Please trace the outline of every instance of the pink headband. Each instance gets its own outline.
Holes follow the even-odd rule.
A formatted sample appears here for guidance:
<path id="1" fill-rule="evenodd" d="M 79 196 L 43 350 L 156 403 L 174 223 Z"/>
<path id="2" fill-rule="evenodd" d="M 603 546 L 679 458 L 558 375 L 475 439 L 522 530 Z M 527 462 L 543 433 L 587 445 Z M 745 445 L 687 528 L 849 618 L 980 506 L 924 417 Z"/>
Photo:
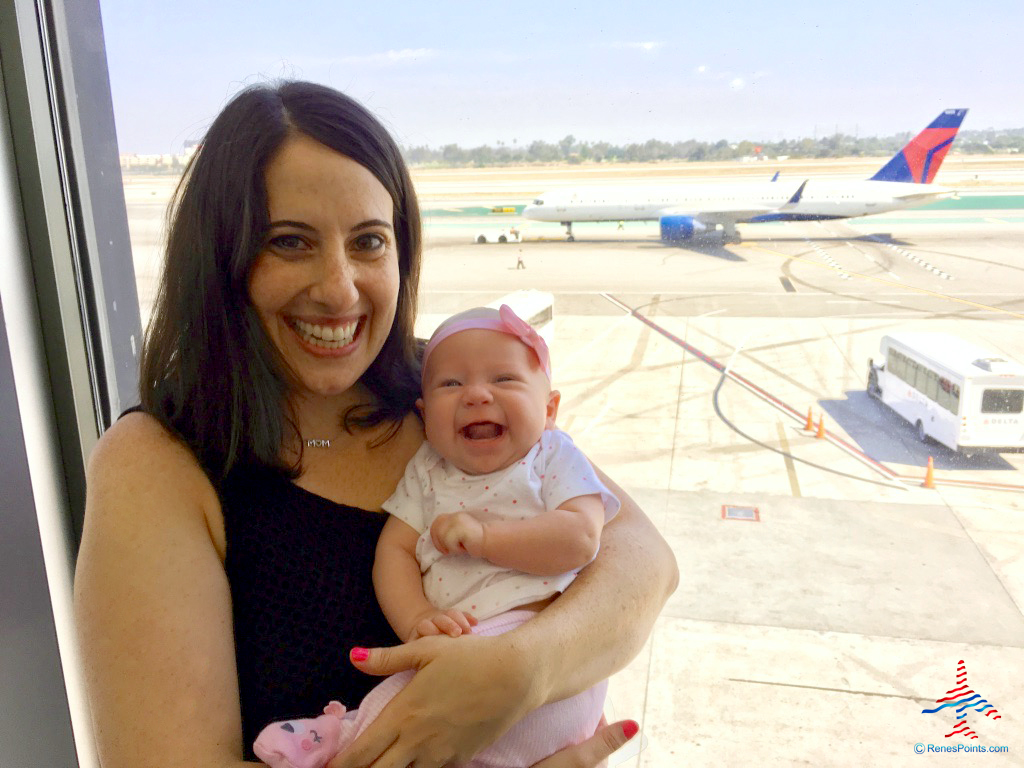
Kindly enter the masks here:
<path id="1" fill-rule="evenodd" d="M 425 371 L 428 358 L 434 349 L 444 340 L 453 335 L 463 331 L 475 329 L 492 330 L 508 334 L 516 337 L 534 351 L 541 366 L 548 378 L 551 379 L 551 371 L 549 350 L 546 343 L 536 330 L 523 320 L 507 305 L 503 304 L 498 310 L 486 307 L 477 307 L 457 314 L 442 323 L 433 333 L 425 348 L 423 359 L 423 370 Z"/>

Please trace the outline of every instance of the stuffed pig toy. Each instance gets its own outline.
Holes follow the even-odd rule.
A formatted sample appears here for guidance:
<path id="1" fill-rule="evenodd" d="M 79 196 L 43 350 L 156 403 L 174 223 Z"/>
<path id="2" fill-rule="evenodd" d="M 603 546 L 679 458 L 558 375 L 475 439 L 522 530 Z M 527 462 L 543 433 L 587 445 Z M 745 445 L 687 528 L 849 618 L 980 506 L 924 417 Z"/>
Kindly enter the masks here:
<path id="1" fill-rule="evenodd" d="M 272 723 L 262 730 L 254 744 L 254 752 L 258 758 L 274 768 L 322 768 L 339 751 L 344 731 L 355 730 L 354 712 L 346 718 L 346 708 L 337 701 L 333 701 L 324 708 L 324 714 L 318 717 Z"/>

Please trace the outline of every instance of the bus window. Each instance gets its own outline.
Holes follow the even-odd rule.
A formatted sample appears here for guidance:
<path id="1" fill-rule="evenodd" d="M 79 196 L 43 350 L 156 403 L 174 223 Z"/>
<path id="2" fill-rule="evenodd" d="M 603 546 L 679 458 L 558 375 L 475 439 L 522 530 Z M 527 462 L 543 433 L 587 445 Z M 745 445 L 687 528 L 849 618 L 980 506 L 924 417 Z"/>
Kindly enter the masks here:
<path id="1" fill-rule="evenodd" d="M 953 390 L 955 385 L 947 378 L 941 377 L 938 380 L 937 403 L 944 408 L 952 413 L 957 414 L 958 398 L 954 401 Z"/>
<path id="2" fill-rule="evenodd" d="M 1021 413 L 1024 408 L 1024 390 L 988 389 L 983 391 L 981 409 L 982 413 Z"/>
<path id="3" fill-rule="evenodd" d="M 892 375 L 902 378 L 902 367 L 899 353 L 893 350 L 889 350 L 886 363 L 887 369 Z"/>
<path id="4" fill-rule="evenodd" d="M 920 391 L 921 387 L 919 383 L 919 378 L 921 375 L 921 370 L 919 364 L 908 358 L 906 360 L 906 374 L 905 378 L 908 384 Z"/>
<path id="5" fill-rule="evenodd" d="M 923 387 L 920 391 L 933 401 L 938 399 L 938 376 L 934 371 L 922 368 L 923 378 L 921 383 Z"/>

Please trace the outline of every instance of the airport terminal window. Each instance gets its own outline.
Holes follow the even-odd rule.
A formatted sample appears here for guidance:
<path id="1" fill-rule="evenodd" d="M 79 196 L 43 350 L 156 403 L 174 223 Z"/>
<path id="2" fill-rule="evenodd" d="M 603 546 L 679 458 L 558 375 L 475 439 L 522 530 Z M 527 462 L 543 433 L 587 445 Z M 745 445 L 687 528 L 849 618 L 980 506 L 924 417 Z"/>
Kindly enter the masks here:
<path id="1" fill-rule="evenodd" d="M 998 101 L 1020 104 L 1019 68 L 961 67 L 948 76 L 926 78 L 952 49 L 986 63 L 1005 20 L 976 30 L 978 14 L 921 14 L 919 4 L 889 4 L 884 30 L 916 28 L 921 34 L 893 38 L 866 61 L 860 51 L 880 34 L 878 13 L 837 13 L 828 4 L 780 15 L 721 3 L 703 8 L 700 34 L 683 39 L 670 30 L 694 28 L 684 4 L 662 4 L 654 14 L 622 14 L 612 6 L 573 15 L 559 6 L 440 3 L 339 4 L 313 0 L 287 7 L 267 0 L 238 7 L 195 0 L 101 0 L 129 221 L 144 324 L 150 310 L 161 259 L 166 205 L 189 154 L 220 107 L 243 86 L 282 78 L 308 79 L 346 91 L 383 119 L 407 154 L 425 224 L 418 334 L 449 314 L 526 288 L 552 293 L 552 359 L 562 399 L 558 422 L 600 467 L 676 535 L 715 497 L 741 497 L 812 507 L 825 486 L 854 528 L 886 504 L 931 504 L 919 484 L 932 451 L 938 475 L 1007 481 L 982 462 L 940 455 L 941 446 L 916 444 L 913 424 L 894 417 L 889 400 L 920 408 L 919 389 L 949 413 L 959 413 L 960 387 L 894 349 L 887 349 L 879 401 L 866 396 L 868 358 L 879 360 L 882 339 L 930 329 L 951 332 L 1024 363 L 1024 272 L 1010 263 L 1024 202 L 1024 127 L 994 110 Z M 836 220 L 801 220 L 785 206 L 805 182 L 804 200 L 848 208 L 864 195 L 830 190 L 832 180 L 865 182 L 942 109 L 972 107 L 935 180 L 962 196 L 922 207 Z M 663 241 L 659 220 L 560 223 L 571 204 L 632 213 L 710 211 L 742 205 L 735 190 L 748 183 L 771 190 L 762 223 L 739 222 L 735 240 L 718 223 L 682 242 Z M 828 606 L 862 604 L 860 586 L 836 575 L 828 603 L 811 606 L 800 568 L 758 581 L 743 618 L 747 626 L 779 628 L 769 609 L 782 604 L 807 606 L 797 625 L 875 631 Z M 732 622 L 737 612 L 699 577 L 715 570 L 705 555 L 728 557 L 732 523 L 722 524 L 723 537 L 692 558 L 679 534 L 673 539 L 684 575 L 667 620 Z M 787 418 L 720 373 L 733 355 L 732 371 L 798 412 L 826 413 L 825 429 L 895 474 L 883 476 L 837 452 L 831 440 L 792 440 Z M 673 737 L 652 739 L 650 765 L 676 764 L 661 748 L 683 744 L 686 733 L 653 713 L 648 721 Z M 1003 384 L 985 393 L 985 413 L 1021 413 L 1023 395 Z M 694 146 L 675 158 L 641 153 L 650 138 Z M 946 571 L 939 570 L 907 602 L 923 605 Z M 925 612 L 908 611 L 924 632 L 941 635 Z M 635 158 L 596 150 L 601 143 L 636 150 Z M 994 215 L 980 204 L 999 195 L 1010 201 Z M 523 208 L 548 210 L 550 221 L 528 219 Z M 766 584 L 804 597 L 775 600 Z M 521 239 L 498 243 L 498 233 L 514 226 Z M 1014 19 L 1024 20 L 1012 0 L 997 0 Z M 889 483 L 913 485 L 913 493 L 890 494 Z M 845 474 L 827 474 L 838 460 L 855 467 Z M 968 94 L 977 103 L 958 105 L 948 93 Z M 757 157 L 740 142 L 759 136 Z M 1008 259 L 983 254 L 992 241 Z M 677 185 L 691 190 L 684 206 L 676 197 Z M 1024 469 L 1024 453 L 1005 460 Z"/>
<path id="2" fill-rule="evenodd" d="M 983 390 L 981 412 L 986 413 L 1007 413 L 1011 414 L 1020 413 L 1024 410 L 1024 390 L 990 389 Z"/>

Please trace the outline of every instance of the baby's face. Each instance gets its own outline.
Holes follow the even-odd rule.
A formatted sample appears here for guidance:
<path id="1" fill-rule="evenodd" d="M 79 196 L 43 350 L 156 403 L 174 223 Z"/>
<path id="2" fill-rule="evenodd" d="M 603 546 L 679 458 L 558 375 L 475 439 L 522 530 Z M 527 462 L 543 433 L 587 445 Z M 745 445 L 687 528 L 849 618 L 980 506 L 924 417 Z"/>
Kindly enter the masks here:
<path id="1" fill-rule="evenodd" d="M 544 429 L 554 427 L 560 394 L 552 389 L 533 351 L 515 337 L 498 331 L 474 329 L 456 333 L 438 344 L 429 357 L 424 377 L 423 396 L 417 403 L 423 414 L 427 439 L 443 457 L 468 474 L 484 474 L 504 468 L 521 459 L 540 438 Z"/>

